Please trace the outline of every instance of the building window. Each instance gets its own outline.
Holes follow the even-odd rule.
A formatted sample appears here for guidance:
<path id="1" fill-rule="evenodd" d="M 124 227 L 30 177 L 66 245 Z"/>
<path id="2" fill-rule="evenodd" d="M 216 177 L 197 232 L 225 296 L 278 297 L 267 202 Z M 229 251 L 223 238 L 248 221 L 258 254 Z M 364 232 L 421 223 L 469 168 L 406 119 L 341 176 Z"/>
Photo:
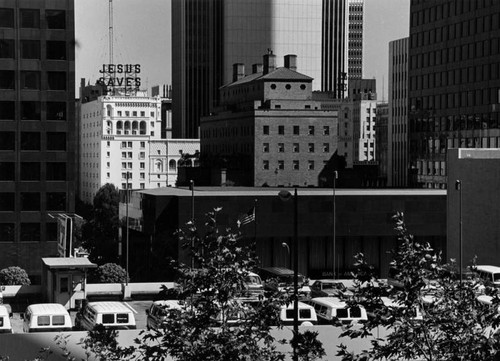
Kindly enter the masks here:
<path id="1" fill-rule="evenodd" d="M 0 39 L 0 58 L 14 58 L 14 40 L 8 39 Z"/>
<path id="2" fill-rule="evenodd" d="M 49 72 L 51 71 L 47 72 L 48 82 L 48 90 L 66 90 L 66 72 Z"/>
<path id="3" fill-rule="evenodd" d="M 145 164 L 146 163 L 142 162 L 140 164 L 140 169 L 145 169 Z"/>
<path id="4" fill-rule="evenodd" d="M 110 158 L 110 152 L 106 152 L 106 157 L 109 158 Z"/>
<path id="5" fill-rule="evenodd" d="M 0 28 L 13 28 L 14 26 L 14 9 L 10 8 L 1 8 L 0 11 Z"/>
<path id="6" fill-rule="evenodd" d="M 127 153 L 126 152 L 122 152 L 121 154 L 121 158 L 124 159 L 128 158 L 127 157 Z"/>
<path id="7" fill-rule="evenodd" d="M 314 135 L 315 131 L 315 130 L 314 126 L 309 126 L 308 129 L 308 134 L 310 135 Z"/>
<path id="8" fill-rule="evenodd" d="M 64 192 L 47 192 L 46 197 L 47 197 L 47 201 L 46 206 L 47 210 L 60 211 L 64 211 L 66 208 L 66 193 Z"/>
<path id="9" fill-rule="evenodd" d="M 284 161 L 283 160 L 279 160 L 278 163 L 278 168 L 279 170 L 283 170 L 285 169 L 284 165 Z"/>
<path id="10" fill-rule="evenodd" d="M 325 153 L 329 153 L 330 151 L 329 143 L 324 143 L 323 146 L 323 152 Z"/>
<path id="11" fill-rule="evenodd" d="M 20 9 L 20 27 L 23 28 L 40 28 L 40 11 L 37 9 Z"/>
<path id="12" fill-rule="evenodd" d="M 121 165 L 122 163 L 122 167 L 120 168 L 124 169 L 127 169 L 127 165 L 126 162 L 122 162 Z"/>
<path id="13" fill-rule="evenodd" d="M 263 151 L 264 153 L 268 153 L 269 151 L 269 143 L 263 143 Z"/>
<path id="14" fill-rule="evenodd" d="M 20 241 L 23 242 L 39 242 L 40 240 L 40 223 L 21 223 L 20 230 Z"/>
<path id="15" fill-rule="evenodd" d="M 122 111 L 117 111 L 117 116 L 121 116 L 120 117 L 122 116 Z"/>
<path id="16" fill-rule="evenodd" d="M 47 41 L 46 44 L 46 58 L 49 60 L 66 60 L 66 42 L 64 41 Z"/>
<path id="17" fill-rule="evenodd" d="M 0 181 L 10 181 L 15 179 L 15 163 L 13 162 L 0 162 Z"/>
<path id="18" fill-rule="evenodd" d="M 144 180 L 145 178 L 145 173 L 141 172 L 140 175 L 140 179 Z"/>
<path id="19" fill-rule="evenodd" d="M 40 41 L 34 40 L 21 40 L 21 58 L 24 59 L 40 59 Z"/>
<path id="20" fill-rule="evenodd" d="M 145 117 L 145 112 L 143 111 L 141 111 L 140 114 L 141 117 Z"/>
<path id="21" fill-rule="evenodd" d="M 15 193 L 11 192 L 13 193 L 2 192 L 1 194 L 0 192 L 0 211 L 4 212 L 7 211 L 15 211 Z"/>
<path id="22" fill-rule="evenodd" d="M 314 143 L 309 143 L 308 146 L 308 152 L 310 153 L 314 153 L 315 150 Z"/>
<path id="23" fill-rule="evenodd" d="M 145 159 L 145 152 L 140 152 L 139 155 L 139 159 Z"/>
<path id="24" fill-rule="evenodd" d="M 285 133 L 284 127 L 285 126 L 282 125 L 278 126 L 278 134 L 280 135 L 284 135 Z"/>
<path id="25" fill-rule="evenodd" d="M 65 151 L 66 149 L 66 133 L 64 132 L 47 132 L 46 134 L 47 146 L 47 150 L 54 151 Z"/>
<path id="26" fill-rule="evenodd" d="M 294 126 L 293 127 L 293 134 L 296 135 L 300 135 L 300 126 L 296 125 Z"/>
<path id="27" fill-rule="evenodd" d="M 40 162 L 21 162 L 21 181 L 39 181 L 40 179 Z"/>
<path id="28" fill-rule="evenodd" d="M 300 151 L 299 144 L 300 143 L 293 143 L 293 147 L 292 149 L 294 150 L 292 150 L 294 153 L 298 153 Z"/>
<path id="29" fill-rule="evenodd" d="M 110 166 L 110 162 L 107 162 L 106 164 L 106 168 L 108 168 L 109 170 Z"/>
<path id="30" fill-rule="evenodd" d="M 268 125 L 264 125 L 263 128 L 263 134 L 265 135 L 269 135 L 269 127 Z"/>
<path id="31" fill-rule="evenodd" d="M 294 160 L 293 163 L 293 170 L 299 170 L 299 162 L 298 160 Z"/>
<path id="32" fill-rule="evenodd" d="M 330 134 L 330 130 L 329 126 L 324 126 L 323 129 L 323 135 L 328 135 Z"/>
<path id="33" fill-rule="evenodd" d="M 283 151 L 284 153 L 284 143 L 278 143 L 278 152 L 282 153 Z"/>
<path id="34" fill-rule="evenodd" d="M 8 70 L 0 70 L 0 89 L 11 89 L 11 90 L 15 89 L 15 75 L 14 71 Z M 1 48 L 1 43 L 0 46 Z"/>
<path id="35" fill-rule="evenodd" d="M 66 179 L 66 163 L 62 162 L 47 162 L 46 165 L 46 177 L 47 181 L 65 181 Z"/>
<path id="36" fill-rule="evenodd" d="M 315 165 L 313 160 L 309 160 L 308 163 L 308 168 L 309 170 L 313 170 L 315 169 Z"/>
<path id="37" fill-rule="evenodd" d="M 130 116 L 130 112 L 129 111 L 125 111 L 125 116 L 128 117 Z"/>
<path id="38" fill-rule="evenodd" d="M 64 10 L 46 10 L 45 13 L 46 20 L 48 29 L 66 29 L 66 14 Z"/>
<path id="39" fill-rule="evenodd" d="M 140 143 L 140 148 L 143 149 L 145 148 L 145 143 L 146 142 L 142 141 Z"/>
<path id="40" fill-rule="evenodd" d="M 40 120 L 41 118 L 41 109 L 40 102 L 32 101 L 22 101 L 21 104 L 21 119 L 24 120 Z"/>
<path id="41" fill-rule="evenodd" d="M 39 150 L 41 149 L 40 134 L 39 132 L 22 132 L 21 135 L 21 150 Z"/>
<path id="42" fill-rule="evenodd" d="M 21 211 L 40 211 L 40 193 L 36 192 L 21 192 L 20 199 L 21 197 Z"/>
<path id="43" fill-rule="evenodd" d="M 15 225 L 12 223 L 0 223 L 0 242 L 14 242 L 15 238 Z"/>
<path id="44" fill-rule="evenodd" d="M 122 149 L 127 147 L 127 143 L 124 141 L 121 142 L 121 147 Z"/>
<path id="45" fill-rule="evenodd" d="M 145 189 L 145 183 L 140 183 L 140 189 Z"/>
<path id="46" fill-rule="evenodd" d="M 49 120 L 59 120 L 63 121 L 66 120 L 66 103 L 64 102 L 47 102 L 47 106 L 46 119 Z"/>
<path id="47" fill-rule="evenodd" d="M 14 120 L 15 114 L 15 102 L 13 101 L 0 101 L 0 120 Z"/>
<path id="48" fill-rule="evenodd" d="M 267 160 L 263 160 L 263 170 L 269 170 L 269 161 Z"/>

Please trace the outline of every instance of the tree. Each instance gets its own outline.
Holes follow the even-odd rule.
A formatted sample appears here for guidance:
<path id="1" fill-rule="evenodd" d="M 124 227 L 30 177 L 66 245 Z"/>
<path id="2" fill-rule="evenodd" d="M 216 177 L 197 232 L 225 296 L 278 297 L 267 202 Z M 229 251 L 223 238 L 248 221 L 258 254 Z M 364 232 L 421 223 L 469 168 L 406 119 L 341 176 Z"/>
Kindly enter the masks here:
<path id="1" fill-rule="evenodd" d="M 402 212 L 394 216 L 399 245 L 393 254 L 391 265 L 396 271 L 396 278 L 403 286 L 395 289 L 375 277 L 373 267 L 368 264 L 362 254 L 356 255 L 355 290 L 355 297 L 347 302 L 364 306 L 372 315 L 361 328 L 348 327 L 342 335 L 352 338 L 361 337 L 374 337 L 371 348 L 357 355 L 350 352 L 344 344 L 340 346 L 338 354 L 345 360 L 384 360 L 388 359 L 409 360 L 493 360 L 500 347 L 500 337 L 497 328 L 500 324 L 500 315 L 498 311 L 500 300 L 497 289 L 485 285 L 476 275 L 461 282 L 456 262 L 452 260 L 446 264 L 442 264 L 440 256 L 429 245 L 417 242 L 407 230 Z M 492 296 L 492 306 L 481 303 L 477 297 L 480 291 Z M 382 329 L 387 331 L 387 337 L 375 339 L 374 334 Z M 422 316 L 416 317 L 418 311 Z"/>
<path id="2" fill-rule="evenodd" d="M 277 293 L 250 306 L 238 301 L 239 290 L 244 289 L 246 276 L 255 267 L 257 260 L 252 250 L 252 246 L 245 245 L 240 233 L 218 228 L 216 220 L 220 207 L 208 213 L 207 231 L 203 236 L 199 236 L 199 230 L 193 223 L 189 222 L 186 229 L 178 232 L 179 239 L 190 252 L 196 268 L 189 268 L 183 265 L 177 265 L 180 276 L 177 282 L 179 286 L 179 299 L 184 303 L 182 310 L 167 310 L 168 316 L 162 329 L 145 332 L 139 348 L 142 353 L 141 360 L 165 360 L 168 355 L 177 361 L 217 360 L 226 361 L 249 360 L 284 360 L 284 354 L 276 349 L 276 342 L 285 342 L 274 339 L 270 332 L 273 326 L 280 325 L 279 314 L 280 307 L 290 301 L 287 296 Z M 301 341 L 317 346 L 309 334 Z"/>
<path id="3" fill-rule="evenodd" d="M 127 272 L 124 268 L 117 264 L 113 263 L 107 263 L 99 266 L 95 270 L 95 271 L 91 273 L 90 281 L 100 283 L 123 283 L 127 282 L 128 278 Z"/>
<path id="4" fill-rule="evenodd" d="M 30 285 L 31 282 L 27 273 L 25 270 L 17 266 L 11 266 L 0 270 L 0 285 Z"/>
<path id="5" fill-rule="evenodd" d="M 85 240 L 83 245 L 90 253 L 90 259 L 94 262 L 101 264 L 112 262 L 116 262 L 118 257 L 118 242 L 120 222 L 119 217 L 119 194 L 118 190 L 113 184 L 107 183 L 99 189 L 93 201 L 93 218 L 83 226 L 82 232 Z"/>

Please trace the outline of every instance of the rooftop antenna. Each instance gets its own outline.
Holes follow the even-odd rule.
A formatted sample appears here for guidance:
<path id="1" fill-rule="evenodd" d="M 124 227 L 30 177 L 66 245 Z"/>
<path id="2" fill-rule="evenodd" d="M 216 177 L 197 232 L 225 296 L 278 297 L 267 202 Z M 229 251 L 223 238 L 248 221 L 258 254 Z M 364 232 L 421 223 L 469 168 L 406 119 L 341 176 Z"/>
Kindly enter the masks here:
<path id="1" fill-rule="evenodd" d="M 113 64 L 113 0 L 109 0 L 109 40 L 109 64 Z"/>

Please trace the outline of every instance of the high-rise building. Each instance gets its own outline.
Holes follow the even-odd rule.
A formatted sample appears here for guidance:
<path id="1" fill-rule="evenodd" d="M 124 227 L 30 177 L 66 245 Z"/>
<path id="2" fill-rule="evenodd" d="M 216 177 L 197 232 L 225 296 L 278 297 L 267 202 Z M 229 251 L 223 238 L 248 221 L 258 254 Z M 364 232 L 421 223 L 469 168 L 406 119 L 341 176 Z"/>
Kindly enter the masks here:
<path id="1" fill-rule="evenodd" d="M 387 185 L 390 187 L 404 187 L 408 186 L 408 37 L 389 42 L 389 108 L 388 131 L 388 146 Z"/>
<path id="2" fill-rule="evenodd" d="M 347 0 L 299 0 L 291 2 L 276 0 L 173 0 L 172 5 L 172 60 L 173 134 L 174 138 L 199 138 L 200 117 L 209 115 L 212 108 L 218 104 L 218 88 L 232 81 L 233 63 L 261 64 L 260 54 L 267 51 L 277 54 L 296 54 L 300 62 L 299 66 L 304 73 L 313 78 L 313 90 L 332 91 L 337 98 L 343 98 L 346 93 L 347 75 L 347 61 L 348 11 Z M 354 18 L 357 25 L 353 29 L 352 34 L 358 41 L 361 34 L 359 20 L 361 4 L 353 7 Z M 356 42 L 357 54 L 359 54 L 359 42 Z M 284 66 L 279 58 L 277 66 Z M 360 0 L 351 0 L 356 4 Z"/>
<path id="3" fill-rule="evenodd" d="M 15 265 L 23 267 L 31 274 L 40 274 L 40 257 L 57 254 L 57 228 L 56 219 L 49 217 L 51 212 L 73 213 L 75 205 L 75 147 L 74 80 L 75 74 L 74 51 L 74 2 L 70 0 L 54 0 L 49 2 L 34 0 L 16 1 L 0 0 L 0 26 L 2 33 L 0 41 L 0 183 L 2 189 L 0 193 L 0 240 L 2 247 L 0 254 L 0 268 Z"/>
<path id="4" fill-rule="evenodd" d="M 348 42 L 347 46 L 348 60 L 348 69 L 347 71 L 349 80 L 354 79 L 361 79 L 363 76 L 363 34 L 364 0 L 348 0 Z"/>
<path id="5" fill-rule="evenodd" d="M 422 1 L 412 0 L 410 7 L 409 70 L 409 124 L 411 181 L 428 188 L 445 188 L 447 183 L 446 160 L 447 148 L 492 148 L 500 146 L 499 92 L 500 84 L 499 72 L 500 2 L 494 1 Z"/>

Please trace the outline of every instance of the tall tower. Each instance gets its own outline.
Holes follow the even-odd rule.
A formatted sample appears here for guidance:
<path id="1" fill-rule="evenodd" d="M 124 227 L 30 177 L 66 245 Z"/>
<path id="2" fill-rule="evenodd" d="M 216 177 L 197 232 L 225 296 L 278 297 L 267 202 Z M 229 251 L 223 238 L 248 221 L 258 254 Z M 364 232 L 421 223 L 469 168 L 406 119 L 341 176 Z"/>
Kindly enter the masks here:
<path id="1" fill-rule="evenodd" d="M 347 45 L 348 53 L 348 80 L 357 79 L 362 79 L 363 75 L 363 36 L 364 0 L 348 0 L 348 47 Z"/>
<path id="2" fill-rule="evenodd" d="M 52 212 L 74 213 L 75 201 L 75 121 L 74 4 L 73 0 L 54 0 L 49 2 L 33 0 L 19 2 L 0 0 L 0 27 L 2 31 L 0 50 L 0 206 L 0 240 L 2 244 L 0 255 L 0 268 L 17 264 L 32 274 L 40 274 L 40 258 L 57 253 L 57 222 L 48 215 Z"/>

